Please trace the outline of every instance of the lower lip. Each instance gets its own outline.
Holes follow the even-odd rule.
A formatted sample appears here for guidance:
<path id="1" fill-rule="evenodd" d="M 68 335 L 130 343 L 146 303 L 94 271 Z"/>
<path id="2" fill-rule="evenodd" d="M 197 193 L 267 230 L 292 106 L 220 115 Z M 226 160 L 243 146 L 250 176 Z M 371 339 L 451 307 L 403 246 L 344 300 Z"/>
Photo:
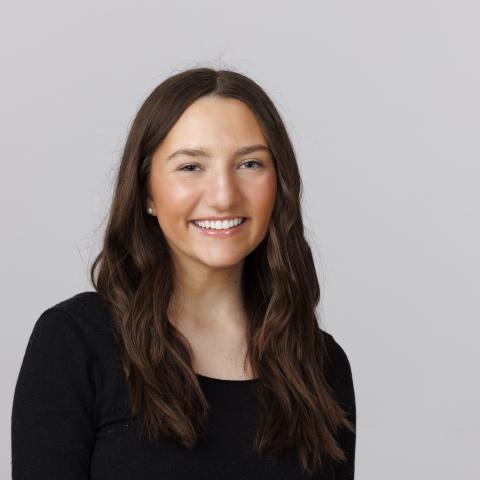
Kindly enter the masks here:
<path id="1" fill-rule="evenodd" d="M 220 230 L 203 228 L 198 226 L 194 223 L 190 222 L 193 227 L 200 233 L 209 237 L 216 238 L 229 238 L 238 234 L 242 232 L 245 228 L 245 224 L 247 223 L 248 219 L 244 219 L 244 221 L 240 224 L 231 228 Z"/>

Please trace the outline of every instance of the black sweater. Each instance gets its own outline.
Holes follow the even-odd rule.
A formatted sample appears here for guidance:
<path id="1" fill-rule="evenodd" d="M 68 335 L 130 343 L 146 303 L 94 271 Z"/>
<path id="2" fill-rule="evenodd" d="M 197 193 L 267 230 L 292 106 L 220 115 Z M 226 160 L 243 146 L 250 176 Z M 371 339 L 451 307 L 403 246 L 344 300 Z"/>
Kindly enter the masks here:
<path id="1" fill-rule="evenodd" d="M 139 420 L 129 412 L 127 386 L 121 365 L 118 346 L 113 337 L 111 320 L 97 292 L 82 292 L 45 310 L 35 323 L 24 356 L 14 393 L 12 413 L 12 480 L 102 480 L 259 479 L 303 479 L 295 454 L 283 456 L 277 464 L 268 458 L 258 456 L 251 445 L 255 432 L 256 401 L 253 395 L 253 385 L 257 380 L 226 380 L 197 375 L 211 408 L 208 419 L 207 437 L 191 451 L 170 440 L 151 442 L 137 436 Z M 330 334 L 325 332 L 329 354 L 327 378 L 342 406 L 348 410 L 351 419 L 355 422 L 355 400 L 351 369 L 346 354 Z M 354 479 L 355 436 L 345 429 L 339 438 L 340 445 L 345 450 L 349 460 L 346 464 L 326 464 L 313 479 Z"/>

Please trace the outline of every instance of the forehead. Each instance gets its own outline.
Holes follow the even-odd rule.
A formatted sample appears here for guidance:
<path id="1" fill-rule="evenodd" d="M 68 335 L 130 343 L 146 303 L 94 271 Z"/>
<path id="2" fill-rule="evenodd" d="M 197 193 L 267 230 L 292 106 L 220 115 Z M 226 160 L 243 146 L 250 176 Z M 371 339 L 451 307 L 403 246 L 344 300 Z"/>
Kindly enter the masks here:
<path id="1" fill-rule="evenodd" d="M 165 154 L 178 148 L 185 148 L 202 146 L 208 149 L 236 149 L 241 146 L 254 143 L 266 143 L 266 139 L 252 110 L 242 101 L 235 99 L 220 97 L 206 96 L 197 100 L 186 109 L 169 132 L 158 149 Z"/>

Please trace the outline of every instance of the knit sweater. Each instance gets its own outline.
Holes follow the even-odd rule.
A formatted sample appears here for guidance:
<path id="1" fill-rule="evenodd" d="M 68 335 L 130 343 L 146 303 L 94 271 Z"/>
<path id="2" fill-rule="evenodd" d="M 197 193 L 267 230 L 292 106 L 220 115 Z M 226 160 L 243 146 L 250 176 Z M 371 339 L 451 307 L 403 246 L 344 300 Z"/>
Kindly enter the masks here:
<path id="1" fill-rule="evenodd" d="M 73 296 L 45 310 L 35 322 L 26 348 L 15 388 L 11 420 L 12 480 L 105 480 L 262 479 L 304 479 L 295 454 L 284 454 L 277 463 L 266 456 L 259 456 L 252 446 L 256 430 L 258 407 L 254 392 L 255 380 L 226 380 L 196 374 L 211 408 L 208 415 L 207 434 L 194 448 L 189 449 L 171 439 L 152 442 L 139 435 L 139 419 L 129 410 L 127 386 L 120 360 L 120 351 L 113 334 L 113 322 L 97 292 L 87 291 Z M 354 388 L 350 364 L 344 351 L 331 335 L 323 331 L 328 351 L 326 378 L 333 389 L 336 397 L 355 425 L 356 417 Z M 325 462 L 313 480 L 350 480 L 354 478 L 355 449 L 355 434 L 345 429 L 339 435 L 338 440 L 348 459 L 346 463 Z"/>

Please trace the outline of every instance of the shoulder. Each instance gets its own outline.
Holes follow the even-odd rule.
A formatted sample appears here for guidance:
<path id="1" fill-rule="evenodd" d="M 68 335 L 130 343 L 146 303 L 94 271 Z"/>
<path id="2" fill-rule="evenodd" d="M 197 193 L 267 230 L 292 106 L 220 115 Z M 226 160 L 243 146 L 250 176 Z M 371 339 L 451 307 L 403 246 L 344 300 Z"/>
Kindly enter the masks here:
<path id="1" fill-rule="evenodd" d="M 44 322 L 49 322 L 45 319 L 64 318 L 70 318 L 83 329 L 96 328 L 105 328 L 108 324 L 110 320 L 110 316 L 107 308 L 105 304 L 98 293 L 94 291 L 85 291 L 62 300 L 57 303 L 50 306 L 42 313 L 41 318 L 45 318 Z M 52 323 L 56 320 L 50 320 Z"/>
<path id="2" fill-rule="evenodd" d="M 322 331 L 323 335 L 325 344 L 325 348 L 326 362 L 329 367 L 334 369 L 339 373 L 345 372 L 345 370 L 351 370 L 350 363 L 348 356 L 343 347 L 337 341 L 333 335 L 323 330 Z"/>
<path id="3" fill-rule="evenodd" d="M 332 334 L 322 330 L 325 344 L 325 374 L 327 382 L 331 385 L 343 405 L 350 406 L 355 402 L 354 381 L 350 360 L 345 350 Z"/>
<path id="4" fill-rule="evenodd" d="M 108 313 L 105 305 L 99 294 L 94 291 L 84 291 L 62 300 L 52 305 L 46 309 L 46 312 L 54 310 L 66 312 L 64 313 L 73 317 L 80 321 L 88 321 L 87 319 L 92 317 L 99 318 L 103 317 Z"/>
<path id="5" fill-rule="evenodd" d="M 40 337 L 47 341 L 72 341 L 82 342 L 90 350 L 97 350 L 101 347 L 101 343 L 111 339 L 112 323 L 108 310 L 98 293 L 93 291 L 85 291 L 62 300 L 52 305 L 43 311 L 35 322 L 31 336 L 30 343 Z"/>

